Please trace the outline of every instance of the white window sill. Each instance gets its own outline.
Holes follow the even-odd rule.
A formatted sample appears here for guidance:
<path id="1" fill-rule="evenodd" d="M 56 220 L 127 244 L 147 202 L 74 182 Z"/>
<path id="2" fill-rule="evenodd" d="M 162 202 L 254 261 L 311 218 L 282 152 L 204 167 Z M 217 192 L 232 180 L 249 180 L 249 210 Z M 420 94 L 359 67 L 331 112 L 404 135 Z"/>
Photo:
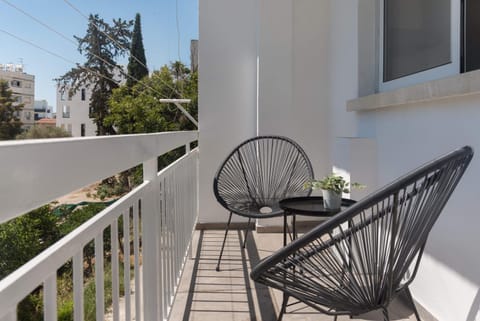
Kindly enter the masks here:
<path id="1" fill-rule="evenodd" d="M 347 102 L 347 111 L 366 111 L 402 105 L 435 100 L 480 93 L 480 70 L 476 70 L 471 72 L 460 74 L 411 86 L 392 91 L 375 94 L 354 99 Z"/>

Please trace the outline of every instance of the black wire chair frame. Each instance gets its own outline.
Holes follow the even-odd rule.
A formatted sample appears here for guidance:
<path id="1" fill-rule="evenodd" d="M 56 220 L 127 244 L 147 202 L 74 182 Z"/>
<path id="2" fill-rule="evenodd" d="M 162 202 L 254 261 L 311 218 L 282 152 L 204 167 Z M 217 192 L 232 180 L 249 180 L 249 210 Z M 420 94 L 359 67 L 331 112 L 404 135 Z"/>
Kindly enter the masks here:
<path id="1" fill-rule="evenodd" d="M 233 213 L 248 218 L 248 223 L 242 247 L 245 248 L 248 232 L 248 227 L 252 219 L 276 217 L 284 214 L 277 203 L 284 198 L 298 196 L 307 196 L 311 194 L 311 189 L 304 189 L 304 183 L 314 178 L 313 169 L 309 159 L 303 149 L 295 142 L 288 138 L 280 136 L 257 136 L 243 142 L 232 151 L 220 166 L 214 178 L 213 186 L 214 194 L 217 200 L 230 214 L 226 226 L 224 238 L 219 256 L 216 270 L 219 271 L 222 256 Z"/>
<path id="2" fill-rule="evenodd" d="M 421 320 L 408 287 L 415 277 L 429 233 L 470 162 L 473 156 L 473 150 L 466 146 L 430 162 L 403 176 L 348 208 L 260 262 L 251 272 L 251 278 L 255 281 L 283 291 L 284 299 L 278 320 L 281 320 L 290 296 L 324 313 L 331 315 L 347 315 L 354 316 L 381 308 L 385 321 L 389 320 L 388 305 L 399 292 L 405 291 L 414 311 L 416 318 Z"/>

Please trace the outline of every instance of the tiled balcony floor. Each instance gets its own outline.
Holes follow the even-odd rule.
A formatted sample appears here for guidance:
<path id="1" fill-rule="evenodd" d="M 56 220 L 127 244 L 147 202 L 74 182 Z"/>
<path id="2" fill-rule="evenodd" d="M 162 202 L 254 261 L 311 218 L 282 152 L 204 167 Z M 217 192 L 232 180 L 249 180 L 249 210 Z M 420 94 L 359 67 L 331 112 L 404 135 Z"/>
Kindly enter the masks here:
<path id="1" fill-rule="evenodd" d="M 275 321 L 282 301 L 282 294 L 276 290 L 269 289 L 252 281 L 249 276 L 251 268 L 262 258 L 269 255 L 282 245 L 282 233 L 260 233 L 253 232 L 249 237 L 245 251 L 240 251 L 240 241 L 243 234 L 236 230 L 230 232 L 227 241 L 221 266 L 221 271 L 217 272 L 215 268 L 224 232 L 217 230 L 196 231 L 194 239 L 193 258 L 188 260 L 174 304 L 170 320 L 177 321 L 248 321 Z M 288 308 L 283 320 L 327 320 L 331 321 L 334 317 L 315 312 L 301 303 Z M 398 299 L 389 309 L 391 320 L 415 320 L 415 315 Z M 355 320 L 383 320 L 381 313 L 373 312 Z M 423 320 L 428 321 L 432 319 L 420 311 Z M 339 321 L 350 320 L 349 316 L 340 316 Z"/>

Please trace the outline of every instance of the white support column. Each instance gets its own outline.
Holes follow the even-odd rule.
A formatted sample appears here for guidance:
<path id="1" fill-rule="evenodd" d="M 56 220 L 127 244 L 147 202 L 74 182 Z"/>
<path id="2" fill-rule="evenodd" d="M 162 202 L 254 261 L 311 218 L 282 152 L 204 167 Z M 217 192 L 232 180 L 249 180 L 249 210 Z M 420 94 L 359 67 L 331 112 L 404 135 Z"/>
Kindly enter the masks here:
<path id="1" fill-rule="evenodd" d="M 158 225 L 158 211 L 156 199 L 158 195 L 158 187 L 154 184 L 157 173 L 157 158 L 153 158 L 143 163 L 143 169 L 144 181 L 153 182 L 147 186 L 147 192 L 142 204 L 143 241 L 143 278 L 144 320 L 161 321 L 161 308 L 157 301 L 161 297 L 161 293 L 158 284 L 157 266 L 159 261 L 158 255 L 159 249 L 157 248 L 158 240 L 158 232 L 156 228 Z"/>
<path id="2" fill-rule="evenodd" d="M 44 320 L 57 320 L 57 277 L 56 270 L 53 274 L 48 277 L 44 283 L 44 296 L 43 300 L 44 304 Z"/>
<path id="3" fill-rule="evenodd" d="M 73 256 L 73 280 L 74 312 L 74 321 L 84 321 L 84 302 L 83 293 L 84 295 L 83 286 L 83 248 Z"/>
<path id="4" fill-rule="evenodd" d="M 96 316 L 97 320 L 104 320 L 104 259 L 104 252 L 103 235 L 103 231 L 95 237 L 95 273 L 96 295 Z"/>

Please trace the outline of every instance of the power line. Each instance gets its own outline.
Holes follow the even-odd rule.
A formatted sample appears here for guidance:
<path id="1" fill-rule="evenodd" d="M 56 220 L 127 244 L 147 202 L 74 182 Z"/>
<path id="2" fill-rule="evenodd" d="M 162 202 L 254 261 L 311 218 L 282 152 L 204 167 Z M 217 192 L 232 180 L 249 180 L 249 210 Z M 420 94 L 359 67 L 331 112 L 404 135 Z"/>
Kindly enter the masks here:
<path id="1" fill-rule="evenodd" d="M 114 43 L 117 47 L 126 51 L 129 52 L 130 50 L 124 46 L 115 39 L 101 29 L 97 24 L 93 23 L 92 24 L 97 30 L 103 34 Z M 85 19 L 90 22 L 89 17 L 85 14 L 68 0 L 62 0 L 70 7 Z M 148 67 L 140 60 L 134 55 L 130 53 L 130 57 L 131 57 L 135 60 L 141 65 L 148 70 Z M 168 83 L 164 83 L 165 85 L 180 95 L 180 94 L 176 89 L 171 87 Z"/>
<path id="2" fill-rule="evenodd" d="M 5 30 L 1 29 L 0 28 L 0 32 L 9 35 L 9 36 L 27 44 L 47 53 L 64 61 L 68 63 L 76 65 L 77 67 L 86 71 L 94 74 L 98 76 L 114 82 L 117 83 L 117 81 L 99 73 L 98 72 L 86 67 L 84 67 L 75 62 L 56 53 L 42 47 L 30 41 L 15 35 Z"/>
<path id="3" fill-rule="evenodd" d="M 59 32 L 50 26 L 35 17 L 27 12 L 8 1 L 6 0 L 0 0 L 2 1 L 6 4 L 20 12 L 31 19 L 35 21 L 46 28 L 55 33 L 64 39 L 74 44 L 75 45 L 77 45 L 77 43 L 63 34 Z"/>
<path id="4" fill-rule="evenodd" d="M 113 82 L 118 85 L 121 85 L 121 82 L 109 77 L 89 68 L 81 66 L 77 63 L 38 45 L 28 40 L 22 38 L 0 28 L 0 31 L 18 40 L 28 44 L 34 47 L 71 64 L 75 65 L 79 68 L 91 73 L 97 76 Z M 25 11 L 6 0 L 0 0 L 2 1 L 16 10 L 58 35 L 65 40 L 68 41 L 76 46 L 77 43 L 52 27 Z M 111 67 L 120 69 L 121 74 L 128 77 L 138 83 L 140 80 L 124 72 L 120 66 L 113 64 L 92 52 L 93 56 L 102 61 Z M 193 121 L 193 117 L 182 107 L 175 103 L 175 106 L 190 120 L 198 127 L 197 121 Z M 93 23 L 96 29 L 101 32 L 123 49 L 128 51 L 119 43 L 104 32 L 95 24 Z M 144 84 L 146 88 L 150 89 L 161 97 L 163 94 L 148 84 Z M 161 82 L 174 92 L 180 95 L 176 89 L 172 87 L 162 79 L 158 78 Z M 88 20 L 88 18 L 66 0 L 63 1 L 67 2 L 73 8 Z M 141 63 L 137 58 L 132 55 L 131 56 Z M 141 64 L 146 68 L 147 68 L 143 63 Z"/>
<path id="5" fill-rule="evenodd" d="M 121 83 L 102 74 L 101 74 L 96 71 L 86 67 L 80 65 L 71 60 L 42 47 L 28 40 L 22 38 L 5 30 L 0 29 L 0 33 L 1 32 L 8 35 L 13 38 L 25 43 L 47 53 L 68 63 L 74 64 L 79 68 L 91 73 L 95 74 L 97 76 L 113 82 L 117 84 Z M 179 104 L 184 102 L 185 104 L 186 100 L 180 101 L 168 99 L 158 99 L 160 103 L 173 103 L 198 129 L 198 124 L 196 120 Z M 151 86 L 145 83 L 145 87 L 149 89 L 158 94 L 160 92 Z"/>

